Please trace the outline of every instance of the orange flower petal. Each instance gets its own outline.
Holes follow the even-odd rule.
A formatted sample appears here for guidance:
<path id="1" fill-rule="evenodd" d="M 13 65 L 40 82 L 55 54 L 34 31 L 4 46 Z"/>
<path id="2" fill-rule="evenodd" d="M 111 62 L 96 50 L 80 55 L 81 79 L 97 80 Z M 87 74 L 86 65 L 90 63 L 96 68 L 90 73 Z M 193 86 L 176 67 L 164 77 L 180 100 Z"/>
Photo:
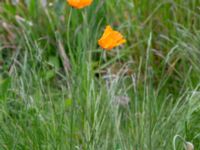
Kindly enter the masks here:
<path id="1" fill-rule="evenodd" d="M 103 35 L 102 36 L 98 41 L 98 43 L 102 48 L 106 50 L 110 50 L 126 42 L 126 41 L 121 33 L 112 29 L 111 26 L 108 25 L 104 31 Z"/>
<path id="2" fill-rule="evenodd" d="M 103 34 L 103 37 L 107 36 L 107 35 L 113 31 L 113 30 L 109 24 L 107 27 L 106 25 L 106 28 Z"/>
<path id="3" fill-rule="evenodd" d="M 83 8 L 87 6 L 92 5 L 90 4 L 94 1 L 92 0 L 67 0 L 68 4 L 73 7 L 79 9 Z"/>

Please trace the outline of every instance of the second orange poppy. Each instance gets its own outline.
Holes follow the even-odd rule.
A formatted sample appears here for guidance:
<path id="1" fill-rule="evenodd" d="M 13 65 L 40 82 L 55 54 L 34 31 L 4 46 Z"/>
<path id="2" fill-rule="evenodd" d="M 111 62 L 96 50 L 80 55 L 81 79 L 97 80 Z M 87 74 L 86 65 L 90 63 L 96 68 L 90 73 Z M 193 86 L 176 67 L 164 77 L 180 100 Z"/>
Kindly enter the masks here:
<path id="1" fill-rule="evenodd" d="M 87 6 L 92 5 L 90 4 L 94 1 L 92 0 L 67 0 L 68 4 L 73 7 L 79 9 L 83 8 Z"/>
<path id="2" fill-rule="evenodd" d="M 108 25 L 104 31 L 103 35 L 102 36 L 98 41 L 98 43 L 102 48 L 106 50 L 110 50 L 126 42 L 126 40 L 121 33 L 112 29 L 111 26 Z"/>

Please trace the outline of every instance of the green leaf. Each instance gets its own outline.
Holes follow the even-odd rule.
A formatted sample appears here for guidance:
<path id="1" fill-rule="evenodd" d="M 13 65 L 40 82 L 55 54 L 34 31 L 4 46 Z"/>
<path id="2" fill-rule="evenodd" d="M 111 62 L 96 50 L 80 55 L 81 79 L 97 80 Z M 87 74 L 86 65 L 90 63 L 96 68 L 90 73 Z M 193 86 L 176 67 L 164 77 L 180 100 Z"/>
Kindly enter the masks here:
<path id="1" fill-rule="evenodd" d="M 46 72 L 45 72 L 44 76 L 45 74 L 44 78 L 45 80 L 49 80 L 53 78 L 56 74 L 55 71 L 51 70 L 50 70 Z"/>
<path id="2" fill-rule="evenodd" d="M 57 70 L 60 68 L 60 63 L 58 57 L 53 56 L 55 57 L 51 56 L 49 59 L 48 63 L 52 66 Z"/>
<path id="3" fill-rule="evenodd" d="M 72 99 L 66 99 L 65 104 L 66 109 L 67 108 L 71 106 L 72 104 Z"/>
<path id="4" fill-rule="evenodd" d="M 0 97 L 4 97 L 8 91 L 10 87 L 11 83 L 11 78 L 2 79 L 0 76 Z"/>

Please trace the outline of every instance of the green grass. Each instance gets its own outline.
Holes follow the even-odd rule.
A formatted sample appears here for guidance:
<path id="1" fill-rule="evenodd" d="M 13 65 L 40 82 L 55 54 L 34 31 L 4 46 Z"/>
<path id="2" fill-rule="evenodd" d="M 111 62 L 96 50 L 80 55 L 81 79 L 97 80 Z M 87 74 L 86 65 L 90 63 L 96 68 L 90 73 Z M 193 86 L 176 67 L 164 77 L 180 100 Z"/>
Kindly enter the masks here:
<path id="1" fill-rule="evenodd" d="M 200 0 L 194 0 L 99 0 L 95 0 L 91 6 L 81 10 L 71 9 L 64 0 L 54 0 L 52 6 L 42 7 L 38 0 L 21 1 L 17 6 L 13 5 L 8 0 L 0 1 L 0 149 L 5 150 L 53 149 L 116 150 L 171 150 L 175 148 L 179 150 L 184 149 L 184 142 L 176 136 L 180 135 L 185 141 L 193 142 L 196 150 L 200 149 L 200 75 Z M 127 38 L 127 43 L 122 46 L 107 52 L 103 50 L 96 44 L 107 24 L 111 24 L 113 28 L 118 30 Z M 124 106 L 116 103 L 124 97 L 130 100 L 129 104 Z M 63 53 L 63 48 L 69 60 L 71 69 L 67 70 Z"/>

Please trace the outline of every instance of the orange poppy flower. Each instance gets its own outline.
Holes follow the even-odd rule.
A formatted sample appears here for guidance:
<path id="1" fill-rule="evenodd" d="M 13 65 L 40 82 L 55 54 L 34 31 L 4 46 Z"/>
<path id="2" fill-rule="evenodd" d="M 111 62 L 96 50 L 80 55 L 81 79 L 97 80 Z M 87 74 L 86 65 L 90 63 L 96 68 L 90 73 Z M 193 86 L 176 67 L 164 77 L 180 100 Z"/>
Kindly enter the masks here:
<path id="1" fill-rule="evenodd" d="M 67 0 L 68 4 L 73 7 L 79 9 L 83 8 L 90 5 L 91 4 L 93 0 Z"/>
<path id="2" fill-rule="evenodd" d="M 102 48 L 106 50 L 110 50 L 126 42 L 126 40 L 121 33 L 112 29 L 111 26 L 108 25 L 104 31 L 103 35 L 102 36 L 98 41 L 98 43 Z"/>

